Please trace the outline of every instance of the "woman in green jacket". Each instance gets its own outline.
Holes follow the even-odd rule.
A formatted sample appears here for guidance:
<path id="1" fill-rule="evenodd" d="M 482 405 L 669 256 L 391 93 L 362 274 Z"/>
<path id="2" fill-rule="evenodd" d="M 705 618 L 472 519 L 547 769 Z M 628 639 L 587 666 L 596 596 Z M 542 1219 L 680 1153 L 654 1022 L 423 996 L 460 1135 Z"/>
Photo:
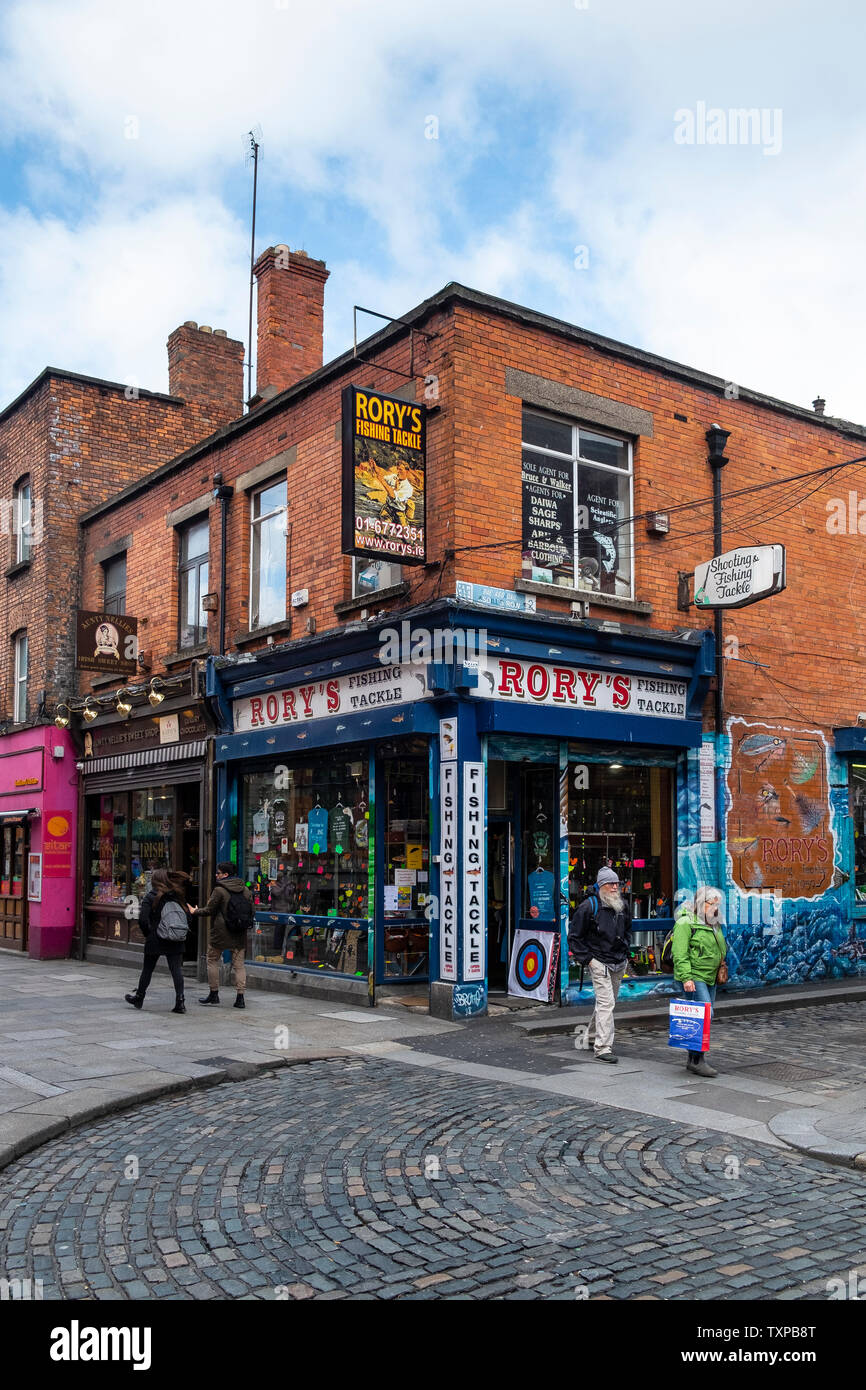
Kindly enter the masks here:
<path id="1" fill-rule="evenodd" d="M 727 947 L 720 925 L 721 889 L 700 886 L 695 893 L 694 909 L 683 908 L 677 915 L 672 941 L 673 973 L 683 992 L 696 1002 L 710 1002 L 711 1018 L 719 969 L 725 958 Z M 706 1062 L 706 1053 L 689 1050 L 686 1069 L 702 1077 L 714 1077 L 719 1074 Z"/>

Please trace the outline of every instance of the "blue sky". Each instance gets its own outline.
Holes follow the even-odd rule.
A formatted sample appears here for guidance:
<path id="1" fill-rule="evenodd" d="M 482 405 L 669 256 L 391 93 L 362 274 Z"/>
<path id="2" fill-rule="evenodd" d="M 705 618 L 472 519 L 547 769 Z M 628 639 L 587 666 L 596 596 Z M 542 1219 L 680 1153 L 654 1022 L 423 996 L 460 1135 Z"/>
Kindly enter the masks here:
<path id="1" fill-rule="evenodd" d="M 314 7 L 288 0 L 5 0 L 0 19 L 0 403 L 8 401 L 48 363 L 156 389 L 166 389 L 165 337 L 190 317 L 245 337 L 251 176 L 243 157 L 242 132 L 258 122 L 263 132 L 257 248 L 282 241 L 327 261 L 326 358 L 350 344 L 353 302 L 398 315 L 454 279 L 807 406 L 819 391 L 833 414 L 866 423 L 862 348 L 865 142 L 859 64 L 862 18 L 854 2 L 779 0 L 696 7 L 692 0 L 535 0 L 438 0 L 434 7 L 395 0 L 322 0 Z M 776 137 L 712 144 L 696 123 L 693 144 L 675 140 L 675 129 L 702 104 L 708 110 L 757 109 L 774 122 Z"/>

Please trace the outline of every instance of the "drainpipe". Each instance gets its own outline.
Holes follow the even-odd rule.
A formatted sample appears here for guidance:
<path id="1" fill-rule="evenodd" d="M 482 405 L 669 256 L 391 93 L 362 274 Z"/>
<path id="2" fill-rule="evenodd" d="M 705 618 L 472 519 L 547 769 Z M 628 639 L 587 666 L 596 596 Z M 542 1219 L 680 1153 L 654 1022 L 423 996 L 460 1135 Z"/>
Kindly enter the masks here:
<path id="1" fill-rule="evenodd" d="M 234 488 L 230 485 L 224 484 L 222 472 L 213 476 L 214 490 L 214 499 L 219 500 L 221 508 L 219 598 L 219 656 L 225 656 L 226 610 L 226 582 L 228 505 L 234 494 Z"/>
<path id="2" fill-rule="evenodd" d="M 721 741 L 724 730 L 723 685 L 723 611 L 717 608 L 714 613 L 715 659 L 716 686 L 715 693 L 715 760 L 716 824 L 719 848 L 718 880 L 719 886 L 724 882 L 722 853 L 721 848 L 724 804 Z M 722 469 L 729 462 L 724 452 L 730 432 L 713 423 L 705 435 L 709 451 L 708 458 L 713 480 L 713 529 L 714 557 L 723 552 L 722 526 Z"/>

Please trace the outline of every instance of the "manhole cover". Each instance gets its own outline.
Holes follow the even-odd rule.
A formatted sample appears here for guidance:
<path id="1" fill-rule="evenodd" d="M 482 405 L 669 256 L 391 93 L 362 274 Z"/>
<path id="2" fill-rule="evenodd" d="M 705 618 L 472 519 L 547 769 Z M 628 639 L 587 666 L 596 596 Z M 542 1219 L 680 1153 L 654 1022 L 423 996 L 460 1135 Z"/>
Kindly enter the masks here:
<path id="1" fill-rule="evenodd" d="M 750 1064 L 745 1067 L 736 1068 L 737 1071 L 753 1071 L 762 1078 L 782 1082 L 804 1082 L 827 1078 L 831 1073 L 825 1070 L 818 1070 L 782 1062 L 777 1062 L 766 1064 Z"/>

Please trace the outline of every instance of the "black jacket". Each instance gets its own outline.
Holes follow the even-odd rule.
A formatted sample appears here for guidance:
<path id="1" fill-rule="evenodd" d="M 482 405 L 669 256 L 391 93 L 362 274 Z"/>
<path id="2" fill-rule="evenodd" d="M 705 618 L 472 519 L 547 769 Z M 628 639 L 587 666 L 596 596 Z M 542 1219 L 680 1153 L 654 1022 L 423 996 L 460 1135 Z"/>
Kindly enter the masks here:
<path id="1" fill-rule="evenodd" d="M 163 904 L 169 900 L 181 904 L 189 920 L 190 914 L 186 903 L 179 893 L 171 892 L 163 895 L 155 908 L 157 894 L 152 888 L 141 901 L 138 922 L 139 928 L 145 938 L 145 950 L 150 954 L 172 951 L 184 952 L 184 943 L 172 941 L 159 937 L 157 930 Z"/>
<path id="2" fill-rule="evenodd" d="M 618 913 L 602 903 L 596 895 L 590 895 L 579 904 L 571 920 L 568 933 L 569 949 L 579 963 L 586 965 L 592 958 L 605 965 L 616 966 L 623 964 L 628 958 L 631 919 L 627 907 Z M 599 905 L 597 911 L 593 912 L 596 901 Z"/>

